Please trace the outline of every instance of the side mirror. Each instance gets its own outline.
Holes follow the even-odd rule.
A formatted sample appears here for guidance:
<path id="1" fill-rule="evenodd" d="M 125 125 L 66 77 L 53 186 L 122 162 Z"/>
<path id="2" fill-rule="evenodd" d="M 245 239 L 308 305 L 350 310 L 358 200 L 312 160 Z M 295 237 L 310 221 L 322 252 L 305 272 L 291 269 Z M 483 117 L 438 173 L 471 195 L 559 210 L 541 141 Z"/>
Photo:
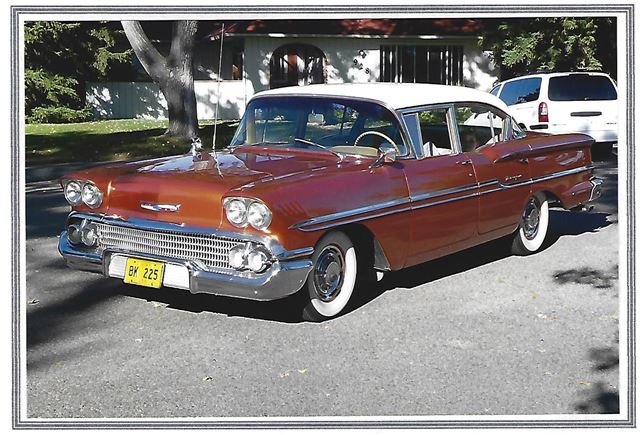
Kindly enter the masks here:
<path id="1" fill-rule="evenodd" d="M 397 157 L 397 151 L 389 142 L 384 142 L 379 145 L 378 151 L 378 156 L 374 162 L 370 166 L 371 169 L 382 166 L 385 163 L 392 163 L 396 161 Z"/>

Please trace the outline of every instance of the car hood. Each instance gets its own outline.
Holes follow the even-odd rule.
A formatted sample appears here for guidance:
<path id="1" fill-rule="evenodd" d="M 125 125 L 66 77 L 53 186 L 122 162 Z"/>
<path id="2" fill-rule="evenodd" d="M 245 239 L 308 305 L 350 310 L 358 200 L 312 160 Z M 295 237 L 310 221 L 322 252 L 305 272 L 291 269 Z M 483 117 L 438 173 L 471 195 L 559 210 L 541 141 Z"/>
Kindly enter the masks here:
<path id="1" fill-rule="evenodd" d="M 292 176 L 330 166 L 335 166 L 339 159 L 331 154 L 323 152 L 287 149 L 275 150 L 264 147 L 239 147 L 235 151 L 203 152 L 196 156 L 187 155 L 135 162 L 107 165 L 70 174 L 62 179 L 80 179 L 93 181 L 104 193 L 103 205 L 96 211 L 128 218 L 132 217 L 207 227 L 219 227 L 222 222 L 222 197 L 232 191 L 238 192 L 258 181 Z M 84 205 L 77 210 L 89 211 Z"/>

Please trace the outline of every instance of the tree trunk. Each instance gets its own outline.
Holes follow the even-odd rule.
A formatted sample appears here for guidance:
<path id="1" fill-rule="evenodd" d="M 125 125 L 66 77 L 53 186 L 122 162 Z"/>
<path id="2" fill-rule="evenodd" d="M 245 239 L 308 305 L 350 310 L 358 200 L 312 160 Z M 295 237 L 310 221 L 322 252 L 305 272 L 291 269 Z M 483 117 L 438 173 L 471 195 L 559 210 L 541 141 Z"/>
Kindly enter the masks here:
<path id="1" fill-rule="evenodd" d="M 190 139 L 198 135 L 198 122 L 193 77 L 193 51 L 198 21 L 178 21 L 173 23 L 172 41 L 169 55 L 165 58 L 161 55 L 148 38 L 138 21 L 122 21 L 122 25 L 126 35 L 133 49 L 144 68 L 154 82 L 158 84 L 167 102 L 169 119 L 169 126 L 164 135 L 182 137 Z"/>

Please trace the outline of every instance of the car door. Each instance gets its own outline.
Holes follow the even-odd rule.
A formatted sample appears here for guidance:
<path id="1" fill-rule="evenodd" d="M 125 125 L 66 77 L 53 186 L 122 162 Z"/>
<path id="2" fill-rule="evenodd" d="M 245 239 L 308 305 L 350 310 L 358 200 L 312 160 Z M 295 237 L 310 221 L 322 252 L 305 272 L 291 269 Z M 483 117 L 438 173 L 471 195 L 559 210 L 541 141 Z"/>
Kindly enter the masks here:
<path id="1" fill-rule="evenodd" d="M 454 111 L 461 148 L 473 163 L 478 185 L 478 222 L 477 231 L 481 240 L 487 240 L 514 230 L 520 218 L 525 203 L 528 199 L 531 191 L 529 163 L 527 159 L 509 158 L 510 155 L 516 155 L 519 150 L 528 150 L 528 143 L 523 133 L 519 132 L 509 116 L 500 110 L 490 105 L 475 103 L 457 103 Z"/>
<path id="2" fill-rule="evenodd" d="M 455 136 L 452 114 L 453 106 L 434 106 L 405 115 L 405 123 L 413 125 L 412 141 L 423 144 L 424 157 L 403 161 L 411 203 L 410 230 L 411 242 L 407 247 L 407 266 L 420 263 L 459 250 L 462 246 L 471 245 L 475 234 L 478 204 L 476 195 L 477 185 L 472 162 L 469 156 L 461 152 Z"/>

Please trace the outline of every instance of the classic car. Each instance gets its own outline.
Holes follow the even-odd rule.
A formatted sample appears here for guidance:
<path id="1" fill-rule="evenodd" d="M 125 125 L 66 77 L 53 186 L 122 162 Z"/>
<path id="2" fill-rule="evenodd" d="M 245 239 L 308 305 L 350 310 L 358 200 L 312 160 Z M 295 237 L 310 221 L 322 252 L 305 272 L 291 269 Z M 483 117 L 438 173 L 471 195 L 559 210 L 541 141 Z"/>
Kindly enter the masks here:
<path id="1" fill-rule="evenodd" d="M 302 318 L 319 322 L 343 313 L 355 290 L 364 292 L 387 271 L 396 271 L 502 237 L 513 237 L 512 251 L 522 256 L 540 251 L 549 228 L 549 207 L 585 208 L 600 195 L 602 180 L 593 176 L 590 146 L 594 139 L 584 134 L 551 135 L 522 131 L 510 116 L 506 104 L 491 94 L 466 88 L 440 85 L 375 83 L 369 84 L 312 85 L 266 91 L 252 97 L 228 147 L 220 151 L 192 148 L 192 152 L 178 156 L 106 165 L 69 174 L 60 180 L 72 209 L 59 242 L 59 250 L 70 267 L 102 273 L 130 284 L 159 288 L 165 286 L 201 293 L 268 301 L 295 294 Z"/>

